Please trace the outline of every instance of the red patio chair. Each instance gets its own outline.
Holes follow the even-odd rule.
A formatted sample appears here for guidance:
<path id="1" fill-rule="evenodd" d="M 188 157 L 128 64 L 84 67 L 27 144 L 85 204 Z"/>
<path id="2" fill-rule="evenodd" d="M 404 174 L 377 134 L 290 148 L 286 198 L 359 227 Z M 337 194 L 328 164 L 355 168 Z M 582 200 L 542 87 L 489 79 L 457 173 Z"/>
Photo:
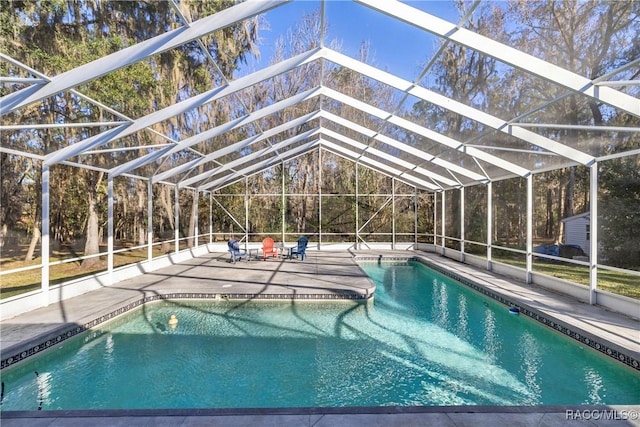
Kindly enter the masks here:
<path id="1" fill-rule="evenodd" d="M 268 256 L 277 257 L 279 252 L 278 251 L 278 250 L 275 246 L 274 240 L 271 238 L 267 237 L 262 240 L 263 247 L 262 248 L 263 256 L 264 260 L 266 260 Z"/>

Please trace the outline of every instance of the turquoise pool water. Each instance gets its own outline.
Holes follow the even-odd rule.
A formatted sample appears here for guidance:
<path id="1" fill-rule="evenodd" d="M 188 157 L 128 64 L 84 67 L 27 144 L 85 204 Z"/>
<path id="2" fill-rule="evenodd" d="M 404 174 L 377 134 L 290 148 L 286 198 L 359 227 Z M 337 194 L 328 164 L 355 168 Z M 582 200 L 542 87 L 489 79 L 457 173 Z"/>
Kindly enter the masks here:
<path id="1" fill-rule="evenodd" d="M 214 301 L 180 300 L 149 304 L 21 364 L 0 372 L 5 387 L 1 410 L 106 409 L 382 406 L 387 405 L 511 405 L 640 404 L 640 375 L 521 316 L 509 314 L 507 308 L 419 264 L 368 264 L 362 266 L 377 284 L 375 302 L 251 301 Z M 166 324 L 173 313 L 179 319 L 175 329 Z"/>

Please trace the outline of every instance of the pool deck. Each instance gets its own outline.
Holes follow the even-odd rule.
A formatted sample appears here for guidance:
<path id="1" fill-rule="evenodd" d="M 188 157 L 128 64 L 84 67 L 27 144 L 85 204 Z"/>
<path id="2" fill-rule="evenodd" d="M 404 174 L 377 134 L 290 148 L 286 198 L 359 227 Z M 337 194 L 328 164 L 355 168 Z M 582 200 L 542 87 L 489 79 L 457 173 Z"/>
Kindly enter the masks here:
<path id="1" fill-rule="evenodd" d="M 506 295 L 509 299 L 590 336 L 598 337 L 640 360 L 640 321 L 554 293 L 519 283 L 434 254 L 408 251 L 361 251 L 319 252 L 309 251 L 306 261 L 278 259 L 243 261 L 231 264 L 227 253 L 214 253 L 177 264 L 0 322 L 0 344 L 2 359 L 25 350 L 49 337 L 87 323 L 143 297 L 172 294 L 202 293 L 228 296 L 250 294 L 260 298 L 281 297 L 303 298 L 307 295 L 322 298 L 338 295 L 342 298 L 368 298 L 376 289 L 354 260 L 354 256 L 423 257 L 426 261 L 435 263 L 485 287 L 495 294 Z M 563 407 L 522 407 L 332 408 L 227 411 L 223 410 L 165 411 L 42 411 L 1 413 L 0 426 L 136 426 L 141 425 L 176 426 L 218 425 L 223 426 L 312 426 L 316 427 L 333 426 L 498 426 L 502 425 L 541 426 L 571 425 L 582 426 L 639 426 L 640 401 L 638 406 L 595 407 L 591 406 Z"/>

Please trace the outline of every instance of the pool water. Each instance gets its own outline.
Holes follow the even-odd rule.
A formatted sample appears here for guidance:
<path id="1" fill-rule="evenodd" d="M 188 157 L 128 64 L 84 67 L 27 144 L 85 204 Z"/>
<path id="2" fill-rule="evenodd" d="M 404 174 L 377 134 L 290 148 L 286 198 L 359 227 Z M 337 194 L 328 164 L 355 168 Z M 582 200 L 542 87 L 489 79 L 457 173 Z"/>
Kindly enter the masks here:
<path id="1" fill-rule="evenodd" d="M 419 264 L 411 263 L 361 265 L 377 285 L 374 302 L 179 300 L 149 304 L 1 373 L 5 387 L 1 410 L 108 409 L 303 407 L 453 405 L 523 405 L 640 404 L 640 374 L 537 324 L 526 317 L 510 314 L 507 308 Z M 179 322 L 174 329 L 167 324 L 173 313 Z"/>

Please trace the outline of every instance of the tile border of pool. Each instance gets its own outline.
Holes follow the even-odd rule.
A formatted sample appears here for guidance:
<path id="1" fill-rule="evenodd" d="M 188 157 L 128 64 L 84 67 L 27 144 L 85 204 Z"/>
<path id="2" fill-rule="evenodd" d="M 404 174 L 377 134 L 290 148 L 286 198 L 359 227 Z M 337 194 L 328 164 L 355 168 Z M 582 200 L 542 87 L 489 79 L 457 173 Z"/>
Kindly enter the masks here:
<path id="1" fill-rule="evenodd" d="M 640 371 L 640 361 L 630 355 L 612 347 L 612 345 L 604 340 L 599 340 L 585 331 L 577 328 L 572 328 L 552 317 L 532 308 L 521 302 L 517 302 L 491 290 L 472 280 L 449 269 L 421 257 L 413 256 L 356 256 L 356 261 L 373 262 L 406 262 L 411 261 L 418 262 L 438 272 L 463 284 L 468 287 L 509 307 L 517 308 L 520 313 L 560 333 L 609 357 L 619 363 L 623 364 L 636 371 Z"/>
<path id="2" fill-rule="evenodd" d="M 241 300 L 298 300 L 329 301 L 342 300 L 365 301 L 371 298 L 374 294 L 360 294 L 352 292 L 332 293 L 302 294 L 280 293 L 213 293 L 191 292 L 168 292 L 142 297 L 108 313 L 104 314 L 86 323 L 69 328 L 37 344 L 33 345 L 28 349 L 2 359 L 0 363 L 0 370 L 10 367 L 26 359 L 63 342 L 94 327 L 111 320 L 142 305 L 156 301 L 184 299 L 200 299 L 213 300 L 218 299 Z"/>

